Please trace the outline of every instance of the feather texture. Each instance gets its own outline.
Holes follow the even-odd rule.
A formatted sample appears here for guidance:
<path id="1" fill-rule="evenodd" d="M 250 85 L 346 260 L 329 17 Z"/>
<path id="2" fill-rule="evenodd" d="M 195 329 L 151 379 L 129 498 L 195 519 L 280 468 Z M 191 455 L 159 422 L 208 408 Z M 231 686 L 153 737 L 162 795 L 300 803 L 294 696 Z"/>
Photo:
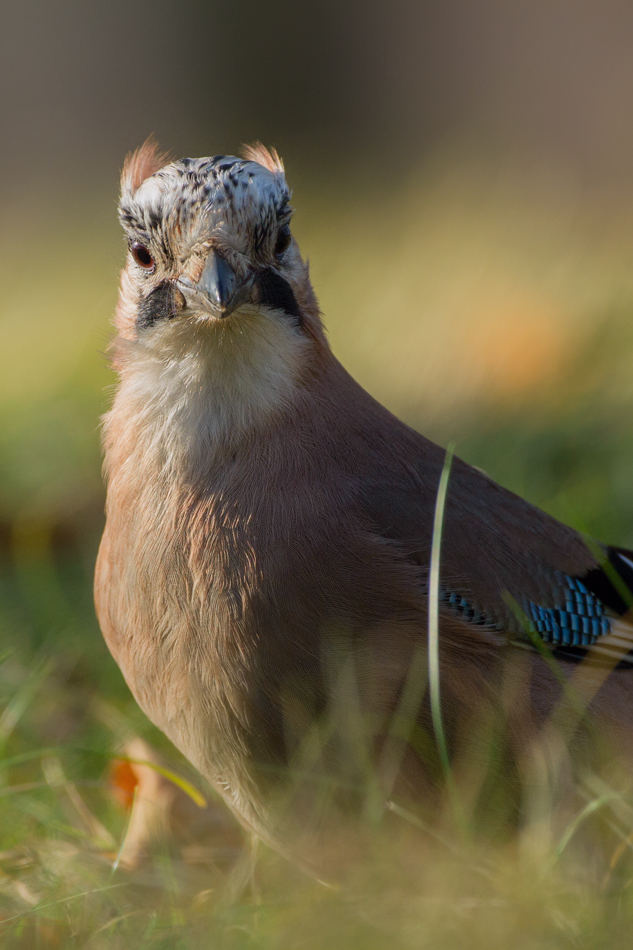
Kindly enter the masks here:
<path id="1" fill-rule="evenodd" d="M 275 237 L 288 193 L 280 161 L 257 147 L 245 162 L 225 157 L 175 163 L 128 198 L 130 187 L 153 165 L 150 153 L 125 166 L 122 222 L 132 237 L 141 230 L 157 266 L 147 275 L 129 258 L 122 279 L 114 352 L 121 383 L 103 428 L 108 486 L 107 522 L 96 570 L 96 604 L 104 636 L 140 706 L 222 793 L 243 822 L 279 847 L 286 847 L 307 813 L 297 804 L 293 820 L 276 815 L 273 805 L 283 774 L 326 711 L 360 709 L 377 763 L 414 659 L 425 646 L 433 512 L 445 452 L 390 414 L 349 376 L 327 346 L 308 272 L 294 243 L 276 258 Z M 508 655 L 524 665 L 535 698 L 518 699 L 510 727 L 519 746 L 533 724 L 544 718 L 557 693 L 539 656 L 513 650 L 512 643 L 535 633 L 559 649 L 562 664 L 586 653 L 606 670 L 591 694 L 597 709 L 631 726 L 626 671 L 615 671 L 614 710 L 604 698 L 609 668 L 627 657 L 632 641 L 623 591 L 633 582 L 633 554 L 597 546 L 455 458 L 447 494 L 441 564 L 440 649 L 444 704 L 449 732 L 494 701 Z M 150 320 L 138 321 L 158 287 L 189 287 L 199 276 L 202 252 L 222 254 L 251 298 L 223 320 L 201 305 L 157 305 Z M 423 762 L 406 752 L 395 785 L 404 796 L 421 796 L 430 784 Z M 328 739 L 323 766 L 329 775 L 348 774 L 353 758 Z M 288 320 L 287 294 L 260 296 L 264 270 L 269 287 L 283 280 L 298 311 Z M 428 726 L 428 704 L 422 697 L 415 717 Z"/>

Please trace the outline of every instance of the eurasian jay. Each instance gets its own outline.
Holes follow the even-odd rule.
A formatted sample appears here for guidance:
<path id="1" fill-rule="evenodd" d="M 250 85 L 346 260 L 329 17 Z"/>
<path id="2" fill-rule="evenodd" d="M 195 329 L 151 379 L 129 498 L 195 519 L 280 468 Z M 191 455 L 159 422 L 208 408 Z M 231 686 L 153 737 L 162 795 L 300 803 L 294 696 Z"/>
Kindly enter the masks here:
<path id="1" fill-rule="evenodd" d="M 429 601 L 429 571 L 436 497 L 446 452 L 391 415 L 348 375 L 328 346 L 308 271 L 291 232 L 290 194 L 279 157 L 261 146 L 246 149 L 243 159 L 225 156 L 169 162 L 148 142 L 125 161 L 119 216 L 129 244 L 115 319 L 117 334 L 111 350 L 120 385 L 104 423 L 107 519 L 96 570 L 96 607 L 105 639 L 141 708 L 220 792 L 245 826 L 282 849 L 292 850 L 292 836 L 320 808 L 286 792 L 294 763 L 313 791 L 326 778 L 344 792 L 345 808 L 352 809 L 361 758 L 375 777 L 379 798 L 411 800 L 427 795 L 434 782 L 416 736 L 432 736 L 425 667 Z M 439 663 L 444 724 L 451 750 L 461 729 L 500 696 L 508 663 L 522 668 L 526 681 L 506 707 L 511 742 L 520 748 L 557 703 L 566 701 L 547 662 L 554 662 L 568 679 L 580 664 L 591 671 L 584 694 L 593 714 L 630 737 L 633 726 L 633 670 L 628 670 L 633 633 L 627 614 L 633 582 L 633 552 L 593 543 L 456 458 L 451 469 L 443 521 L 439 598 Z M 417 669 L 407 727 L 401 723 L 404 698 L 411 695 L 412 671 Z M 533 647 L 536 639 L 554 658 L 546 662 Z"/>

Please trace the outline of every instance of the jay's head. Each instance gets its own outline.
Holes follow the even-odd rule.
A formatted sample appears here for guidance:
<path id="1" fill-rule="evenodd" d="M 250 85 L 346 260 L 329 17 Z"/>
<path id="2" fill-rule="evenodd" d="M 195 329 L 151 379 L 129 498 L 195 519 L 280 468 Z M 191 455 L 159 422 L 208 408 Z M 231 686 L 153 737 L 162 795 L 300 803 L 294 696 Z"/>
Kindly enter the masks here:
<path id="1" fill-rule="evenodd" d="M 123 171 L 120 216 L 128 241 L 128 255 L 123 273 L 117 319 L 120 336 L 129 340 L 150 343 L 154 349 L 174 336 L 205 336 L 225 346 L 239 335 L 267 332 L 299 337 L 317 343 L 323 340 L 316 302 L 310 284 L 307 267 L 292 236 L 290 196 L 282 164 L 275 152 L 260 146 L 246 149 L 244 159 L 223 156 L 167 162 L 153 143 L 148 143 L 128 158 Z"/>

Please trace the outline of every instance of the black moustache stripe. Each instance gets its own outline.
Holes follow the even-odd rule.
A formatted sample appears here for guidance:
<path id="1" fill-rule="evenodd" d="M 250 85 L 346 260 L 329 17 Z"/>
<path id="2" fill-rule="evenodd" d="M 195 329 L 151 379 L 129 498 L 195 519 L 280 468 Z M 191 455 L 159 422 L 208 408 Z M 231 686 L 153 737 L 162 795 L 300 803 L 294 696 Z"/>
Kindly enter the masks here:
<path id="1" fill-rule="evenodd" d="M 162 319 L 172 319 L 176 314 L 173 285 L 167 281 L 160 284 L 146 297 L 142 299 L 139 305 L 136 326 L 138 330 L 143 330 L 153 326 Z"/>
<path id="2" fill-rule="evenodd" d="M 260 272 L 256 280 L 256 285 L 258 292 L 258 301 L 260 305 L 283 313 L 291 317 L 297 327 L 302 327 L 303 321 L 301 312 L 291 286 L 287 281 L 269 267 Z M 157 286 L 149 295 L 141 300 L 139 304 L 136 326 L 139 331 L 151 328 L 161 320 L 175 318 L 176 312 L 173 285 L 168 280 Z"/>
<path id="3" fill-rule="evenodd" d="M 299 327 L 303 325 L 302 315 L 293 291 L 289 283 L 271 268 L 266 268 L 259 273 L 256 282 L 259 292 L 259 305 L 280 311 L 293 318 L 295 324 Z"/>

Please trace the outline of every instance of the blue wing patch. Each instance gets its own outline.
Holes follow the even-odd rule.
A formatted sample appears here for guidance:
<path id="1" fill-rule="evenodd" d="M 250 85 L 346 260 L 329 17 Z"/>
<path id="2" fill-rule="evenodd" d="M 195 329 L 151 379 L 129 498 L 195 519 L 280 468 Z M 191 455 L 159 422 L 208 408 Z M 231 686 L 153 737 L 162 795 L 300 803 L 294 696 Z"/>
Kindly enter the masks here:
<path id="1" fill-rule="evenodd" d="M 527 613 L 544 641 L 559 646 L 590 646 L 596 642 L 599 637 L 608 634 L 611 628 L 611 621 L 604 613 L 604 607 L 600 600 L 591 593 L 581 581 L 562 574 L 562 578 L 567 588 L 565 592 L 565 602 L 552 608 L 539 606 L 530 601 L 526 603 Z"/>
<path id="2" fill-rule="evenodd" d="M 481 610 L 461 594 L 440 587 L 440 593 L 439 597 L 440 601 L 448 606 L 464 620 L 470 623 L 496 629 L 501 629 L 501 625 L 492 620 Z"/>
<path id="3" fill-rule="evenodd" d="M 633 603 L 633 579 L 633 552 L 623 549 L 607 547 L 605 553 L 610 565 L 597 566 L 589 571 L 580 579 L 558 571 L 547 570 L 541 574 L 544 589 L 543 600 L 555 606 L 544 606 L 526 598 L 521 598 L 523 609 L 541 638 L 567 658 L 583 659 L 590 647 L 596 645 L 592 653 L 595 660 L 604 655 L 619 667 L 633 668 L 633 619 L 626 620 L 624 631 L 621 624 L 612 626 L 626 616 Z M 527 631 L 510 612 L 501 617 L 498 610 L 491 611 L 476 605 L 468 592 L 460 593 L 441 587 L 440 592 L 441 602 L 465 622 L 518 634 L 519 640 L 527 641 Z M 630 628 L 631 632 L 628 636 L 625 630 Z"/>
<path id="4" fill-rule="evenodd" d="M 530 601 L 523 601 L 525 612 L 544 641 L 556 647 L 589 647 L 611 630 L 611 620 L 605 613 L 603 603 L 579 580 L 563 574 L 556 574 L 559 584 L 556 594 L 561 600 L 553 607 L 545 607 Z M 508 620 L 504 623 L 488 616 L 470 600 L 461 594 L 443 588 L 440 592 L 440 600 L 466 622 L 495 629 L 508 629 Z M 510 625 L 515 628 L 516 620 Z"/>

